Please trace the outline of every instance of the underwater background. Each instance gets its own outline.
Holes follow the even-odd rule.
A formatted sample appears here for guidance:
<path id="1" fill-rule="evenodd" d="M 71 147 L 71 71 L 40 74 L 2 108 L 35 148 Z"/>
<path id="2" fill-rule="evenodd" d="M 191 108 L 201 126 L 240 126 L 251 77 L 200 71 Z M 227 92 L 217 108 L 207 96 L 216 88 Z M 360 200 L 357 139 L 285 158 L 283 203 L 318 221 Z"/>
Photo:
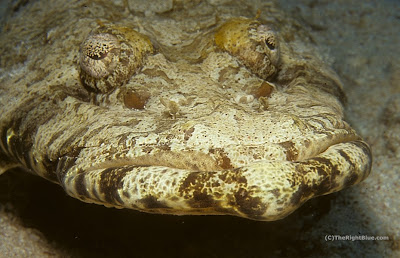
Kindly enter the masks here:
<path id="1" fill-rule="evenodd" d="M 300 256 L 317 257 L 323 256 L 334 257 L 360 256 L 365 257 L 400 257 L 400 158 L 400 0 L 357 0 L 353 1 L 339 0 L 279 0 L 278 5 L 307 28 L 313 41 L 320 49 L 325 60 L 330 63 L 343 81 L 347 97 L 346 119 L 352 126 L 371 146 L 374 160 L 371 175 L 362 183 L 336 193 L 314 199 L 283 220 L 272 222 L 260 222 L 226 216 L 172 216 L 147 214 L 129 210 L 107 209 L 101 206 L 83 203 L 67 196 L 62 188 L 35 176 L 15 170 L 6 173 L 0 177 L 0 256 L 31 257 L 108 257 L 112 256 L 135 257 L 286 257 Z M 8 17 L 35 1 L 22 0 L 18 1 L 1 0 L 0 5 L 0 26 L 5 26 Z M 378 241 L 325 240 L 326 235 L 351 236 L 385 236 L 390 240 Z"/>

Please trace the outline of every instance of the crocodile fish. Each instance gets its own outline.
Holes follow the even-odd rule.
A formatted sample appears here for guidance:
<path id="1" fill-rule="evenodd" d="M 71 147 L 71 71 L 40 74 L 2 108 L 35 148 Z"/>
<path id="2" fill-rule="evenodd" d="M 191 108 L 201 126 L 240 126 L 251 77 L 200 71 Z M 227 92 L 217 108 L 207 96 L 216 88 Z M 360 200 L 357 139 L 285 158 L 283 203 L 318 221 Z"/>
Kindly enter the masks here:
<path id="1" fill-rule="evenodd" d="M 152 213 L 184 215 L 231 215 L 257 220 L 271 221 L 284 218 L 311 198 L 331 193 L 361 182 L 370 174 L 371 154 L 369 147 L 344 119 L 343 105 L 345 101 L 343 86 L 337 74 L 323 61 L 302 25 L 287 15 L 274 0 L 250 5 L 239 1 L 71 1 L 57 0 L 53 1 L 31 1 L 10 13 L 1 31 L 0 105 L 0 173 L 18 167 L 58 184 L 71 196 L 85 202 Z"/>

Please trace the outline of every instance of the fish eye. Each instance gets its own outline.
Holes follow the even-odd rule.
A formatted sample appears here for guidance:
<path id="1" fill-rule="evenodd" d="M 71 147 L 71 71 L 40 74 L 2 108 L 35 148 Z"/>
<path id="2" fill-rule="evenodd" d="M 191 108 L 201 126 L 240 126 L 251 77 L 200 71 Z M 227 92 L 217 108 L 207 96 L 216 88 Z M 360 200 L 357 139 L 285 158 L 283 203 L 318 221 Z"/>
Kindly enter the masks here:
<path id="1" fill-rule="evenodd" d="M 130 28 L 112 26 L 108 27 L 101 27 L 90 33 L 80 46 L 80 78 L 82 83 L 88 90 L 96 92 L 106 93 L 111 91 L 115 88 L 123 85 L 128 82 L 132 75 L 138 71 L 142 67 L 144 59 L 147 55 L 153 51 L 153 47 L 150 41 L 146 36 L 141 34 Z"/>

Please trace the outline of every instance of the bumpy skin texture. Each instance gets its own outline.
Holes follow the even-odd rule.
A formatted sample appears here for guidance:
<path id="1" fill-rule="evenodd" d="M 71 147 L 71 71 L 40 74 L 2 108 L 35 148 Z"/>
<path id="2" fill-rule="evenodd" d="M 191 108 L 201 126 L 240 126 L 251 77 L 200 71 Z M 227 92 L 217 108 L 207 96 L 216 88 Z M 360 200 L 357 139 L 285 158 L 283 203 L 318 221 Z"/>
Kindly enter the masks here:
<path id="1" fill-rule="evenodd" d="M 310 198 L 331 193 L 360 182 L 368 176 L 371 166 L 371 154 L 368 146 L 343 119 L 343 89 L 336 75 L 301 43 L 306 37 L 293 38 L 298 27 L 271 3 L 263 11 L 267 20 L 239 17 L 248 14 L 233 2 L 226 6 L 211 6 L 206 2 L 174 1 L 174 9 L 162 14 L 144 15 L 133 11 L 123 4 L 114 6 L 105 1 L 81 3 L 58 1 L 52 3 L 57 15 L 40 12 L 43 3 L 37 1 L 26 6 L 12 21 L 13 30 L 3 32 L 1 44 L 2 54 L 1 84 L 0 153 L 2 172 L 16 165 L 61 185 L 68 194 L 83 201 L 121 208 L 131 208 L 147 212 L 171 214 L 225 214 L 260 220 L 276 220 L 288 215 Z"/>

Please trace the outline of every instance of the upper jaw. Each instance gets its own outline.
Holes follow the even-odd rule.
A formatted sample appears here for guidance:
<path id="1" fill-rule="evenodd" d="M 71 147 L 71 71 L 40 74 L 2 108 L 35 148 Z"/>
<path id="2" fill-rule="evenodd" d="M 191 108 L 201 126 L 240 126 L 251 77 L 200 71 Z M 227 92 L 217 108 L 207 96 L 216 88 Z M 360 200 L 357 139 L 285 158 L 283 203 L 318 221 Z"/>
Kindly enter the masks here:
<path id="1" fill-rule="evenodd" d="M 300 130 L 288 140 L 279 140 L 279 135 L 270 134 L 264 135 L 258 130 L 257 126 L 264 127 L 260 123 L 254 128 L 239 128 L 242 133 L 240 138 L 232 137 L 232 133 L 228 131 L 217 134 L 219 127 L 213 128 L 212 123 L 207 127 L 204 123 L 191 121 L 191 123 L 181 123 L 160 134 L 148 132 L 129 132 L 121 134 L 122 127 L 118 126 L 103 128 L 99 134 L 90 139 L 85 143 L 86 147 L 82 147 L 73 156 L 75 161 L 73 166 L 80 171 L 88 171 L 105 168 L 129 165 L 140 166 L 158 166 L 196 171 L 218 171 L 246 166 L 259 161 L 289 161 L 293 162 L 306 160 L 314 157 L 322 153 L 330 147 L 337 144 L 358 140 L 359 138 L 352 129 L 348 127 L 332 129 L 328 134 L 316 134 L 308 130 Z M 283 135 L 286 133 L 282 130 L 277 132 Z M 64 156 L 72 156 L 68 154 Z"/>

